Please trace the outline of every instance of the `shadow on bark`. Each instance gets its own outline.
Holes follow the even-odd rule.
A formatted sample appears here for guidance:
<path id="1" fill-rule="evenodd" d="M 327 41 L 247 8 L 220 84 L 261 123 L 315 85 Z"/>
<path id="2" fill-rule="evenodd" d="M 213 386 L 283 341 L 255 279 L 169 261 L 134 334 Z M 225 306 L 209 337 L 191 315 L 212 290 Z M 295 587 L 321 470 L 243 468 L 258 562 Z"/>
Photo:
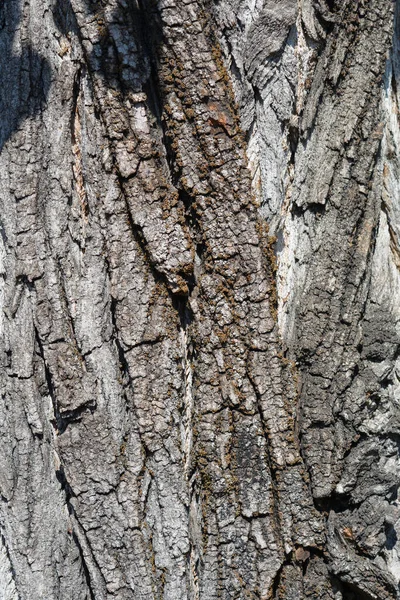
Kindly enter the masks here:
<path id="1" fill-rule="evenodd" d="M 0 70 L 0 151 L 14 131 L 18 130 L 23 121 L 40 114 L 46 103 L 51 81 L 51 69 L 48 61 L 42 56 L 29 44 L 24 45 L 19 49 L 15 49 L 18 30 L 22 26 L 21 3 L 14 0 L 3 0 L 0 9 L 0 52 L 3 63 L 8 67 Z"/>
<path id="2" fill-rule="evenodd" d="M 84 0 L 86 16 L 95 19 L 100 39 L 94 46 L 90 55 L 85 57 L 91 71 L 99 75 L 107 87 L 125 96 L 129 93 L 138 93 L 145 92 L 147 96 L 147 104 L 154 116 L 159 122 L 161 113 L 160 106 L 161 102 L 158 91 L 157 62 L 157 49 L 162 39 L 162 27 L 160 18 L 155 3 L 128 0 L 125 6 L 121 6 L 110 14 L 106 13 L 107 3 L 102 0 Z M 67 36 L 73 33 L 79 38 L 81 34 L 71 0 L 55 0 L 53 8 L 54 21 L 60 32 Z"/>

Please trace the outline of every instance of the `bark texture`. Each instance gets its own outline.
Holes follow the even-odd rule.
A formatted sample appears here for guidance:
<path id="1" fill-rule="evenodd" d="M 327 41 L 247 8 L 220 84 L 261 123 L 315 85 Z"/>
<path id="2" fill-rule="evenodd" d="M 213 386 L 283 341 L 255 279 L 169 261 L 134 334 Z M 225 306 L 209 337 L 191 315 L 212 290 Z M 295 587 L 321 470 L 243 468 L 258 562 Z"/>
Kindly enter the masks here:
<path id="1" fill-rule="evenodd" d="M 3 0 L 0 9 L 0 332 L 0 600 L 307 600 L 386 600 L 400 598 L 400 514 L 397 500 L 400 472 L 400 137 L 399 124 L 400 54 L 400 3 L 384 0 Z"/>

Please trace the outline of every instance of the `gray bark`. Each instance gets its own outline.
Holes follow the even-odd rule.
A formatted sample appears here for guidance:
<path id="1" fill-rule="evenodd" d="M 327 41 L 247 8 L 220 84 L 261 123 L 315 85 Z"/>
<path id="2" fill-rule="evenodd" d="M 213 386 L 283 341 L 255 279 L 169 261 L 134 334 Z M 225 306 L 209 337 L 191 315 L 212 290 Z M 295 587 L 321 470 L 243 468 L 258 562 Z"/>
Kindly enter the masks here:
<path id="1" fill-rule="evenodd" d="M 382 600 L 400 598 L 400 513 L 397 500 L 400 472 L 400 196 L 399 177 L 400 3 L 389 0 L 101 0 L 4 0 L 0 7 L 0 332 L 0 600 L 162 600 L 263 599 Z"/>

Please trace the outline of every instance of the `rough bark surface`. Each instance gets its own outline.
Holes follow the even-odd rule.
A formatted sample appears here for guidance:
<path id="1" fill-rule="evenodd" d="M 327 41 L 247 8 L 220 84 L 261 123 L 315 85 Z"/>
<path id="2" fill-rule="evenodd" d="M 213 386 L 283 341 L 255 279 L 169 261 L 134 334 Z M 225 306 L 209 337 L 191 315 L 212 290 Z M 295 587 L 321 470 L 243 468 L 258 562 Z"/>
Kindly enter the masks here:
<path id="1" fill-rule="evenodd" d="M 400 4 L 386 0 L 3 0 L 0 8 L 0 228 L 0 383 L 0 600 L 168 600 L 259 599 L 386 600 L 400 598 L 400 513 L 397 500 L 400 474 L 400 130 Z"/>

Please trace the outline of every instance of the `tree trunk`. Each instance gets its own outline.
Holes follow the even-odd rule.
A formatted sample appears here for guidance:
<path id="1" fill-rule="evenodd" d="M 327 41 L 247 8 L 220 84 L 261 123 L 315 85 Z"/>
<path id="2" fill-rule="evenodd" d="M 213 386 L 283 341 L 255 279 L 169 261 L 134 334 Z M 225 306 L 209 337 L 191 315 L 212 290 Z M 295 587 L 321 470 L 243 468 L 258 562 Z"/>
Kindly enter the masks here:
<path id="1" fill-rule="evenodd" d="M 0 457 L 0 600 L 207 600 L 400 599 L 400 514 L 397 501 L 400 472 L 400 127 L 400 2 L 374 0 L 3 0 L 0 9 L 0 162 L 1 182 L 0 311 L 1 346 Z"/>

